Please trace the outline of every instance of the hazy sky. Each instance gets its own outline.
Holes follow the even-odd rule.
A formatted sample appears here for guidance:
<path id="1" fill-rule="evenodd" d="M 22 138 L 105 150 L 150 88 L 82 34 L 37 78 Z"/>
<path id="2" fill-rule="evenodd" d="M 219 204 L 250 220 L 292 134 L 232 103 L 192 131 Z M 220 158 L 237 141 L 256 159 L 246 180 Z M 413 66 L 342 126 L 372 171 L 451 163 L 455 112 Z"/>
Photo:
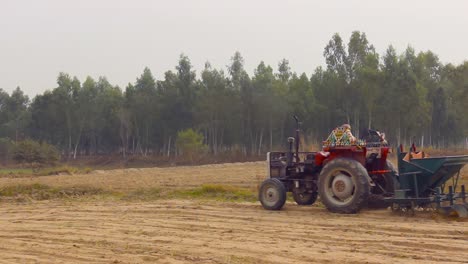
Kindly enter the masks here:
<path id="1" fill-rule="evenodd" d="M 188 55 L 198 74 L 207 60 L 215 67 L 225 69 L 236 49 L 244 56 L 247 70 L 250 74 L 262 59 L 276 70 L 279 59 L 288 58 L 293 71 L 310 73 L 318 66 L 324 65 L 323 50 L 333 33 L 338 32 L 347 42 L 352 31 L 357 30 L 364 32 L 381 55 L 390 43 L 401 53 L 409 43 L 418 51 L 433 50 L 444 63 L 460 63 L 468 58 L 468 1 L 329 1 L 306 1 L 238 0 L 226 1 L 216 0 L 168 1 L 66 0 L 0 0 L 0 87 L 9 92 L 19 85 L 28 95 L 33 96 L 46 90 L 56 87 L 56 76 L 62 71 L 78 77 L 82 82 L 86 76 L 106 76 L 111 83 L 124 87 L 142 73 L 145 66 L 149 66 L 156 78 L 161 79 L 165 71 L 174 68 L 181 53 Z"/>

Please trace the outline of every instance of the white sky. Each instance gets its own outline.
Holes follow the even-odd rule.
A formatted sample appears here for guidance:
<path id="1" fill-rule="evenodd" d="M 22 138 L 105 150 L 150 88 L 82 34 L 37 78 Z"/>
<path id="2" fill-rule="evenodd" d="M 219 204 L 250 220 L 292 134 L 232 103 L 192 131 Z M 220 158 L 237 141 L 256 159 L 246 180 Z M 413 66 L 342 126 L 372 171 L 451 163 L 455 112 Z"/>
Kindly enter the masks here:
<path id="1" fill-rule="evenodd" d="M 364 31 L 382 56 L 390 43 L 401 53 L 409 43 L 418 51 L 433 50 L 444 63 L 461 63 L 468 58 L 468 1 L 328 1 L 218 0 L 181 0 L 153 1 L 135 0 L 131 1 L 113 0 L 0 0 L 0 87 L 9 92 L 19 85 L 28 95 L 33 96 L 56 86 L 56 76 L 62 71 L 78 77 L 82 82 L 87 75 L 97 78 L 102 75 L 107 77 L 111 83 L 124 87 L 142 73 L 144 67 L 148 65 L 157 79 L 162 79 L 165 71 L 174 69 L 181 53 L 188 55 L 198 74 L 207 60 L 215 67 L 225 69 L 236 49 L 243 55 L 249 75 L 262 59 L 276 70 L 279 59 L 288 58 L 293 71 L 311 74 L 317 66 L 324 65 L 323 50 L 329 39 L 337 31 L 347 43 L 352 30 Z"/>

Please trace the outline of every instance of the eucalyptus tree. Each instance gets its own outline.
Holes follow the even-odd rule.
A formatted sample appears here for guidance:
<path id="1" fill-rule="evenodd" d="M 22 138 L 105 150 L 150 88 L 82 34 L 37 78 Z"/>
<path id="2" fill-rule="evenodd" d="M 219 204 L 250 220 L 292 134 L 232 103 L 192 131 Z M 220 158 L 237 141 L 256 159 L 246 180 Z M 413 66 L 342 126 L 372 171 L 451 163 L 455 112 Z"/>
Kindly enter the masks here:
<path id="1" fill-rule="evenodd" d="M 1 131 L 4 137 L 8 137 L 16 142 L 21 139 L 25 138 L 26 129 L 29 124 L 30 120 L 30 112 L 28 108 L 29 104 L 29 97 L 18 87 L 12 91 L 11 96 L 2 90 L 0 90 L 0 121 Z"/>
<path id="2" fill-rule="evenodd" d="M 230 75 L 230 81 L 233 90 L 237 91 L 239 95 L 240 105 L 240 117 L 238 126 L 240 130 L 238 143 L 242 146 L 242 152 L 245 154 L 251 154 L 254 149 L 252 140 L 254 136 L 254 109 L 255 105 L 253 94 L 252 82 L 244 67 L 244 59 L 238 51 L 231 57 L 231 63 L 228 67 L 228 71 Z"/>
<path id="3" fill-rule="evenodd" d="M 270 142 L 270 147 L 273 143 L 273 126 L 274 118 L 278 118 L 275 115 L 277 105 L 275 105 L 276 101 L 275 91 L 273 88 L 275 81 L 275 76 L 272 67 L 267 65 L 262 61 L 257 67 L 254 72 L 254 75 L 252 79 L 252 94 L 253 106 L 252 110 L 253 122 L 253 134 L 251 134 L 251 149 L 252 153 L 260 154 L 264 145 L 265 139 L 264 141 L 265 135 L 269 134 Z"/>
<path id="4" fill-rule="evenodd" d="M 231 132 L 238 128 L 232 126 L 233 120 L 236 116 L 237 111 L 236 106 L 237 101 L 236 94 L 229 86 L 229 81 L 222 70 L 212 69 L 211 65 L 207 62 L 204 69 L 201 73 L 201 84 L 198 93 L 199 94 L 194 113 L 195 115 L 195 121 L 199 129 L 203 131 L 206 143 L 213 154 L 218 154 L 219 150 L 227 143 L 233 143 L 226 140 L 226 136 L 229 137 Z"/>
<path id="5" fill-rule="evenodd" d="M 153 141 L 152 132 L 156 130 L 158 117 L 157 106 L 158 102 L 156 85 L 156 81 L 149 68 L 146 67 L 141 75 L 137 79 L 134 85 L 129 84 L 126 89 L 125 95 L 126 105 L 130 114 L 130 120 L 132 124 L 132 152 L 146 155 L 154 146 Z"/>

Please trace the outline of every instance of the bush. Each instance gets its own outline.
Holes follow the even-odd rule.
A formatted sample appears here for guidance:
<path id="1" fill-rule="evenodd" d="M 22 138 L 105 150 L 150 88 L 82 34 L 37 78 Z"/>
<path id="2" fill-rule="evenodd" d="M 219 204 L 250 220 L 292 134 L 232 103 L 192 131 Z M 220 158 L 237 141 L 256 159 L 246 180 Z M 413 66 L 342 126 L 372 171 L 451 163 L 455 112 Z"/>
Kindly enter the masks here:
<path id="1" fill-rule="evenodd" d="M 18 142 L 15 147 L 13 153 L 13 158 L 16 162 L 21 163 L 28 163 L 32 165 L 35 164 L 53 164 L 58 161 L 60 156 L 58 150 L 53 146 L 49 144 L 45 143 L 41 144 L 35 141 L 31 140 L 23 140 L 25 141 Z"/>
<path id="2" fill-rule="evenodd" d="M 177 136 L 176 145 L 180 154 L 188 156 L 192 162 L 193 160 L 193 156 L 200 153 L 204 152 L 207 148 L 203 143 L 203 135 L 197 132 L 192 129 L 188 129 L 178 132 Z"/>
<path id="3" fill-rule="evenodd" d="M 0 138 L 0 159 L 4 162 L 5 162 L 11 158 L 11 153 L 14 147 L 14 143 L 8 138 Z"/>

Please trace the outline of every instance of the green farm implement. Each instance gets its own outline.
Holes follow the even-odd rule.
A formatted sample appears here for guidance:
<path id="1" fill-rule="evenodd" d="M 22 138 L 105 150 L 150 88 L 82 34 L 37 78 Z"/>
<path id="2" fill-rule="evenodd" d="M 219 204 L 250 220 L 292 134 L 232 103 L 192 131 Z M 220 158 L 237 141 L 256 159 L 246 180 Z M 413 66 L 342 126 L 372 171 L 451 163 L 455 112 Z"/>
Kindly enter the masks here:
<path id="1" fill-rule="evenodd" d="M 466 199 L 466 190 L 464 185 L 459 184 L 461 168 L 468 163 L 468 155 L 459 156 L 425 157 L 421 152 L 415 155 L 411 152 L 404 152 L 401 146 L 398 151 L 398 172 L 399 188 L 396 188 L 393 197 L 385 199 L 392 204 L 392 209 L 394 209 L 414 212 L 414 209 L 420 207 L 434 206 L 440 212 L 447 215 L 457 215 L 460 217 L 468 217 L 468 205 Z"/>

